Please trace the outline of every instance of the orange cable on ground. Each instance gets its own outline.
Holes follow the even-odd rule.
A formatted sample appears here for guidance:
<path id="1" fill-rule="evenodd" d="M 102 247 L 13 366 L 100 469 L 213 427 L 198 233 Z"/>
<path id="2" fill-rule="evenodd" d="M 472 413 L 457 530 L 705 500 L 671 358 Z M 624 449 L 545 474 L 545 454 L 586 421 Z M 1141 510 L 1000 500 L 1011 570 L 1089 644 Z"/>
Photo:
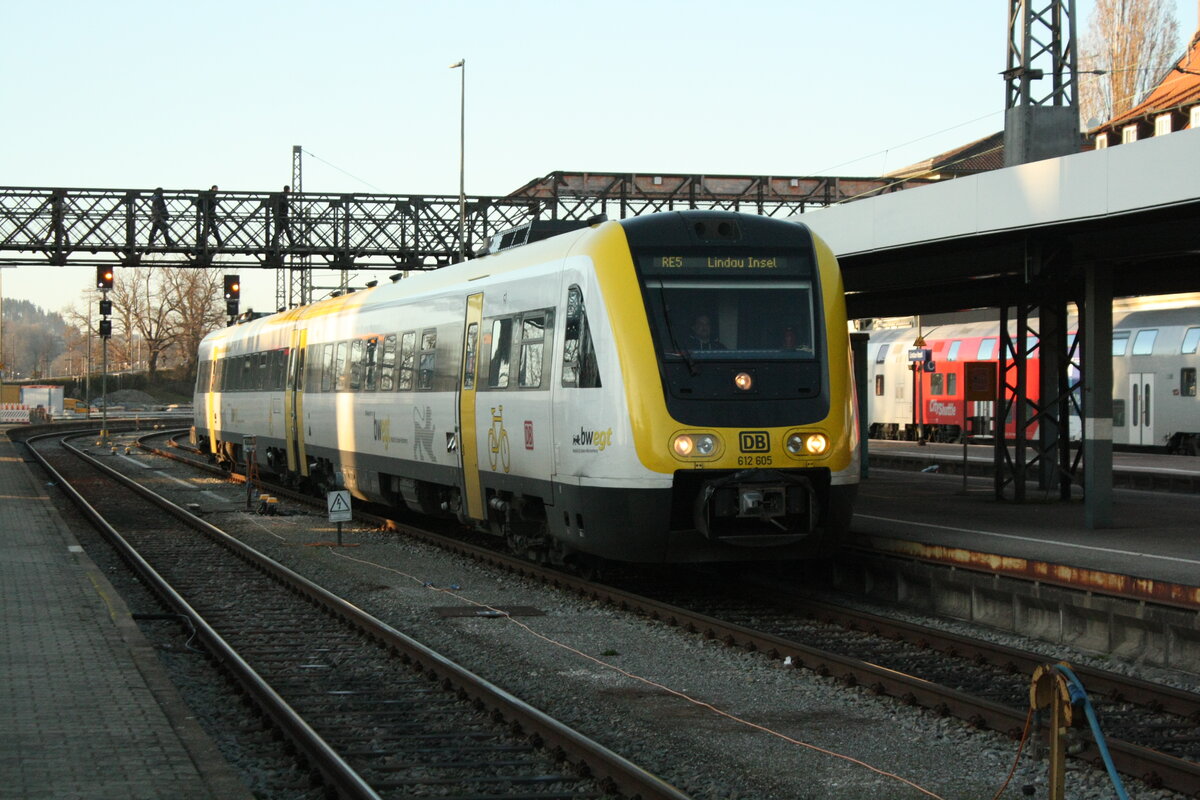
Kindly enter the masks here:
<path id="1" fill-rule="evenodd" d="M 1032 703 L 1027 712 L 1024 728 L 1013 764 L 1004 782 L 993 797 L 993 800 L 998 800 L 1006 789 L 1015 773 L 1025 745 L 1029 737 L 1034 711 Z"/>

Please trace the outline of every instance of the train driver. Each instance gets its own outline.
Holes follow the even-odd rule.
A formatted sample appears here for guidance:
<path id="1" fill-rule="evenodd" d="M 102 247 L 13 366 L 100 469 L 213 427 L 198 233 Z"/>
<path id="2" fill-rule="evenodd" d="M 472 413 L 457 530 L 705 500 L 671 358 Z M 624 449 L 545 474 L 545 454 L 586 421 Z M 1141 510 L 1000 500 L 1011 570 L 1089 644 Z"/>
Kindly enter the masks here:
<path id="1" fill-rule="evenodd" d="M 726 350 L 725 346 L 713 335 L 710 315 L 702 313 L 694 318 L 687 340 L 687 348 L 692 351 L 715 350 Z"/>

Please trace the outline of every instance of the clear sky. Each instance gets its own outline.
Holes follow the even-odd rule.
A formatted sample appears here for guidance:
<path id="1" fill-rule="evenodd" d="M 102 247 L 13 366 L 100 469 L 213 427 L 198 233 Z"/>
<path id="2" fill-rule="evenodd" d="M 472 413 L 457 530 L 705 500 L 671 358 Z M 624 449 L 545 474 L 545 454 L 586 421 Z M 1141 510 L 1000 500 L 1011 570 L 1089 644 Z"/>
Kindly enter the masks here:
<path id="1" fill-rule="evenodd" d="M 733 174 L 876 176 L 1002 129 L 1007 0 L 858 0 L 836 3 L 807 0 L 532 0 L 371 0 L 283 1 L 0 0 L 0 186 L 171 189 L 275 190 L 290 181 L 292 145 L 305 147 L 304 189 L 312 192 L 458 193 L 460 73 L 448 65 L 466 58 L 466 193 L 504 194 L 553 170 Z M 20 268 L 3 270 L 3 296 L 30 300 L 52 311 L 79 303 L 94 274 L 92 268 Z M 265 270 L 242 270 L 245 306 L 270 309 L 274 302 L 274 276 Z M 1197 0 L 1174 0 L 1184 40 L 1197 27 Z M 1078 0 L 1078 32 L 1085 31 L 1092 0 Z"/>

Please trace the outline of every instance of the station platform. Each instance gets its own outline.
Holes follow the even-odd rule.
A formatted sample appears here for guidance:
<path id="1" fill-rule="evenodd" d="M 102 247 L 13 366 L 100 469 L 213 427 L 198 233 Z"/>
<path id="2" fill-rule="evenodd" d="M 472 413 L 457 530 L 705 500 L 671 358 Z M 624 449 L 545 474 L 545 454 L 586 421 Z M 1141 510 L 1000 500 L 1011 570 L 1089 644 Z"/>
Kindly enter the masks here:
<path id="1" fill-rule="evenodd" d="M 1154 453 L 1115 451 L 1113 455 L 1113 487 L 1158 490 L 1186 493 L 1200 493 L 1200 457 L 1167 455 Z M 870 465 L 884 468 L 918 470 L 934 467 L 937 472 L 962 474 L 964 459 L 963 444 L 937 443 L 931 442 L 921 446 L 918 442 L 870 439 L 868 443 Z M 994 450 L 992 446 L 971 444 L 966 447 L 967 475 L 991 478 L 994 468 Z"/>
<path id="2" fill-rule="evenodd" d="M 37 477 L 22 445 L 9 441 L 7 430 L 0 430 L 0 687 L 0 796 L 27 798 L 252 798 L 186 707 L 117 592 L 83 550 L 54 507 L 43 480 Z"/>
<path id="3" fill-rule="evenodd" d="M 1114 489 L 1112 527 L 1101 529 L 1086 528 L 1082 499 L 1060 501 L 1056 491 L 1044 493 L 1029 485 L 1024 504 L 995 499 L 990 447 L 970 447 L 967 488 L 962 484 L 962 446 L 870 441 L 870 476 L 861 484 L 852 529 L 858 546 L 886 552 L 903 552 L 972 568 L 1029 577 L 1081 589 L 1200 609 L 1200 493 L 1181 490 L 1182 485 L 1200 485 L 1200 458 L 1114 453 L 1114 471 L 1136 477 L 1121 485 L 1165 488 Z"/>

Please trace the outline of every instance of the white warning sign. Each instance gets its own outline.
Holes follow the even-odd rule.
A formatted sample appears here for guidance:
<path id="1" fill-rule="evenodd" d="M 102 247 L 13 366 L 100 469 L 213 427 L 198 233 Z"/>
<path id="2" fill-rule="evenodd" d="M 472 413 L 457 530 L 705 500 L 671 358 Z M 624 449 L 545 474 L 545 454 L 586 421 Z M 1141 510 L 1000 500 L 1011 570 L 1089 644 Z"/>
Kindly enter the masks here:
<path id="1" fill-rule="evenodd" d="M 327 493 L 327 508 L 328 518 L 330 522 L 347 522 L 352 520 L 351 499 L 349 491 L 343 490 L 331 491 Z"/>

